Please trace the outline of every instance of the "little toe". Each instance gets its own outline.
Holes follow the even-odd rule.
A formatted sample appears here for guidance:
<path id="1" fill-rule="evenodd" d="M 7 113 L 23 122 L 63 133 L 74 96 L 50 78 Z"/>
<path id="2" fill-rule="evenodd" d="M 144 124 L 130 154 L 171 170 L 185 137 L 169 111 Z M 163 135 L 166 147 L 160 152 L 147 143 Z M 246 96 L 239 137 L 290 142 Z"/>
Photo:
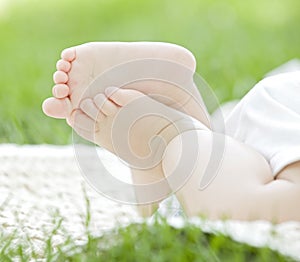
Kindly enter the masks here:
<path id="1" fill-rule="evenodd" d="M 57 99 L 52 97 L 45 100 L 42 105 L 43 112 L 47 115 L 51 117 L 58 118 L 64 118 L 68 117 L 72 109 L 72 106 L 69 99 L 68 98 L 62 99 Z"/>
<path id="2" fill-rule="evenodd" d="M 59 60 L 58 60 L 56 64 L 56 68 L 58 71 L 69 72 L 71 68 L 71 63 L 65 60 L 61 60 L 63 59 Z"/>
<path id="3" fill-rule="evenodd" d="M 99 110 L 95 104 L 92 99 L 89 98 L 84 100 L 80 103 L 80 109 L 90 117 L 94 120 L 96 121 L 100 121 L 105 117 L 101 111 Z"/>
<path id="4" fill-rule="evenodd" d="M 138 91 L 130 89 L 123 89 L 115 87 L 109 87 L 105 89 L 105 92 L 106 96 L 116 104 L 121 106 L 125 106 L 125 105 L 138 98 L 145 96 L 144 94 Z"/>
<path id="5" fill-rule="evenodd" d="M 80 109 L 77 109 L 72 112 L 70 120 L 71 126 L 76 129 L 79 129 L 91 132 L 95 132 L 97 127 L 95 120 L 91 118 Z"/>
<path id="6" fill-rule="evenodd" d="M 59 84 L 55 85 L 52 89 L 52 93 L 55 98 L 64 98 L 68 96 L 69 94 L 70 89 L 69 88 L 66 84 Z"/>
<path id="7" fill-rule="evenodd" d="M 61 71 L 56 71 L 53 75 L 53 79 L 56 84 L 62 84 L 67 83 L 68 79 L 68 75 L 65 72 Z"/>
<path id="8" fill-rule="evenodd" d="M 98 108 L 100 110 L 107 116 L 111 116 L 115 114 L 118 110 L 118 106 L 111 101 L 103 94 L 99 94 L 94 97 L 94 102 L 95 104 Z"/>
<path id="9" fill-rule="evenodd" d="M 73 48 L 68 48 L 62 51 L 61 56 L 62 59 L 66 61 L 71 62 L 76 58 L 76 50 L 73 46 Z"/>

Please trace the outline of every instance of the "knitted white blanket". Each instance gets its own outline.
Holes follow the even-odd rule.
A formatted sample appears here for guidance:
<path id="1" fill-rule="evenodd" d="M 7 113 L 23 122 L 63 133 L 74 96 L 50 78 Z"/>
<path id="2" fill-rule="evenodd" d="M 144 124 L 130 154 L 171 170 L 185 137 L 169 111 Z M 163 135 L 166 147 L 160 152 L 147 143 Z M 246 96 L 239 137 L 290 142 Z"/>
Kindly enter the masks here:
<path id="1" fill-rule="evenodd" d="M 108 199 L 94 191 L 84 180 L 76 163 L 72 146 L 29 145 L 23 146 L 5 144 L 0 146 L 0 226 L 3 234 L 10 234 L 17 229 L 19 237 L 28 235 L 37 248 L 42 245 L 46 235 L 53 229 L 53 215 L 57 210 L 64 219 L 62 223 L 63 228 L 79 243 L 85 240 L 84 235 L 85 229 L 84 225 L 86 206 L 83 188 L 85 188 L 87 196 L 90 200 L 91 216 L 90 230 L 96 235 L 119 224 L 123 225 L 131 222 L 140 220 L 133 206 L 123 205 Z M 232 236 L 235 240 L 248 243 L 257 246 L 267 245 L 300 261 L 300 223 L 292 222 L 272 226 L 269 222 L 263 221 L 248 222 L 228 221 L 207 221 L 191 220 L 207 231 L 220 231 Z M 100 154 L 104 160 L 103 162 L 112 173 L 121 173 L 125 180 L 129 178 L 129 172 L 124 166 L 109 154 L 104 152 Z M 59 231 L 54 239 L 54 244 L 62 242 L 66 233 Z M 174 218 L 169 221 L 176 226 L 180 226 L 182 219 Z"/>

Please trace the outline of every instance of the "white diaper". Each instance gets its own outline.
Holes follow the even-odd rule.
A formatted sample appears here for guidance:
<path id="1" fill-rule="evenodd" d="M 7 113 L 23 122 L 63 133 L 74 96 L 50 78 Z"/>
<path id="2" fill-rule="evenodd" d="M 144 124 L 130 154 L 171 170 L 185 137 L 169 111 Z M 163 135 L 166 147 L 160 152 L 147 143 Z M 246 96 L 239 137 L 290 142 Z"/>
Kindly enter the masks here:
<path id="1" fill-rule="evenodd" d="M 281 74 L 265 78 L 260 82 L 239 102 L 228 116 L 225 121 L 226 134 L 252 147 L 263 155 L 269 162 L 273 172 L 274 176 L 286 166 L 292 163 L 300 160 L 300 71 Z"/>

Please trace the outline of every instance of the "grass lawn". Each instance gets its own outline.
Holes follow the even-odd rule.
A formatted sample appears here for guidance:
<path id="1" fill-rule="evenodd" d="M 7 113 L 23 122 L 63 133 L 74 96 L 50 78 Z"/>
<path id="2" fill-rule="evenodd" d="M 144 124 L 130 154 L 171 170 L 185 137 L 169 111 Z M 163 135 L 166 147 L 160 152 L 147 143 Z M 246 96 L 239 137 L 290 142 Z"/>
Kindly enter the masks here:
<path id="1" fill-rule="evenodd" d="M 236 242 L 232 240 L 227 236 L 220 234 L 211 234 L 203 232 L 200 228 L 188 222 L 185 223 L 184 227 L 175 227 L 170 225 L 166 219 L 157 216 L 152 223 L 145 222 L 139 223 L 133 223 L 128 226 L 115 228 L 114 230 L 107 231 L 98 237 L 93 237 L 89 231 L 89 223 L 91 215 L 87 207 L 87 214 L 85 223 L 86 231 L 86 239 L 85 244 L 77 245 L 62 227 L 59 215 L 55 216 L 53 220 L 53 230 L 45 240 L 44 246 L 37 249 L 32 247 L 32 243 L 29 238 L 24 241 L 20 241 L 17 234 L 6 237 L 0 234 L 0 262 L 23 261 L 72 262 L 110 262 L 114 261 L 139 262 L 206 262 L 238 262 L 242 261 L 261 262 L 275 262 L 294 261 L 294 260 L 266 247 L 259 248 Z M 53 245 L 54 239 L 59 231 L 64 232 L 65 241 L 60 244 Z"/>
<path id="2" fill-rule="evenodd" d="M 300 57 L 300 15 L 300 0 L 256 0 L 248 1 L 231 0 L 227 1 L 219 0 L 156 0 L 146 1 L 124 0 L 66 0 L 62 1 L 54 0 L 39 1 L 35 0 L 0 0 L 0 105 L 0 142 L 17 143 L 42 143 L 63 144 L 71 142 L 71 131 L 62 120 L 56 120 L 45 117 L 41 111 L 42 100 L 51 95 L 52 81 L 52 74 L 55 70 L 55 64 L 62 49 L 89 41 L 164 41 L 177 43 L 186 47 L 194 53 L 198 62 L 197 72 L 201 74 L 211 86 L 221 102 L 242 96 L 269 70 L 294 57 Z"/>
<path id="3" fill-rule="evenodd" d="M 187 225 L 183 228 L 179 229 L 172 227 L 165 223 L 152 225 L 144 224 L 132 224 L 128 227 L 119 229 L 97 238 L 90 237 L 86 245 L 76 247 L 72 241 L 68 241 L 54 249 L 51 248 L 51 239 L 49 238 L 42 257 L 46 258 L 48 262 L 101 262 L 123 261 L 132 262 L 165 262 L 169 261 L 176 262 L 238 262 L 242 261 L 261 262 L 294 261 L 282 255 L 267 248 L 256 248 L 248 245 L 235 242 L 228 237 L 221 235 L 215 235 L 204 233 L 198 228 L 192 225 Z M 30 254 L 23 244 L 11 250 L 7 249 L 0 253 L 1 258 L 0 261 L 7 262 L 14 258 L 18 258 L 22 261 L 37 260 L 41 258 L 40 254 L 31 252 Z"/>
<path id="4" fill-rule="evenodd" d="M 63 120 L 56 120 L 45 117 L 41 111 L 42 100 L 51 95 L 52 75 L 61 50 L 67 47 L 91 41 L 161 41 L 177 43 L 191 50 L 196 56 L 198 63 L 197 72 L 205 78 L 212 88 L 221 102 L 241 97 L 268 71 L 293 58 L 300 57 L 300 14 L 300 0 L 227 0 L 153 0 L 149 1 L 143 0 L 50 0 L 41 1 L 33 0 L 0 0 L 0 143 L 37 144 L 41 143 L 62 144 L 71 143 L 71 131 Z M 233 242 L 226 237 L 209 235 L 192 226 L 179 230 L 163 224 L 150 227 L 142 225 L 132 225 L 118 232 L 117 243 L 114 247 L 108 250 L 100 248 L 108 238 L 115 238 L 114 234 L 98 239 L 90 238 L 90 242 L 77 250 L 78 254 L 70 255 L 66 252 L 59 253 L 60 258 L 53 256 L 51 246 L 43 254 L 49 257 L 48 261 L 148 261 L 205 261 L 285 261 L 283 257 L 267 249 L 257 249 Z M 0 238 L 0 261 L 12 261 L 11 257 L 18 254 L 27 261 L 29 256 L 24 253 L 26 246 L 14 247 L 10 245 L 12 239 L 4 239 Z"/>

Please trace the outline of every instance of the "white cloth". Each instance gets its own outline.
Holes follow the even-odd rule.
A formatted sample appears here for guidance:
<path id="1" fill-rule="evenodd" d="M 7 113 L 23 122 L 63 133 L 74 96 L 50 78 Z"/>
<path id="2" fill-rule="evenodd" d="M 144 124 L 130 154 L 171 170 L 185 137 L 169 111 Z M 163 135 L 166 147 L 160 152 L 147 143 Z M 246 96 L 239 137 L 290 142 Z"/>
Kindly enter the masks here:
<path id="1" fill-rule="evenodd" d="M 225 124 L 226 134 L 252 147 L 263 155 L 269 162 L 274 176 L 289 164 L 300 160 L 300 70 L 295 72 L 285 73 L 265 78 L 252 88 L 248 94 L 238 103 L 226 119 Z"/>

